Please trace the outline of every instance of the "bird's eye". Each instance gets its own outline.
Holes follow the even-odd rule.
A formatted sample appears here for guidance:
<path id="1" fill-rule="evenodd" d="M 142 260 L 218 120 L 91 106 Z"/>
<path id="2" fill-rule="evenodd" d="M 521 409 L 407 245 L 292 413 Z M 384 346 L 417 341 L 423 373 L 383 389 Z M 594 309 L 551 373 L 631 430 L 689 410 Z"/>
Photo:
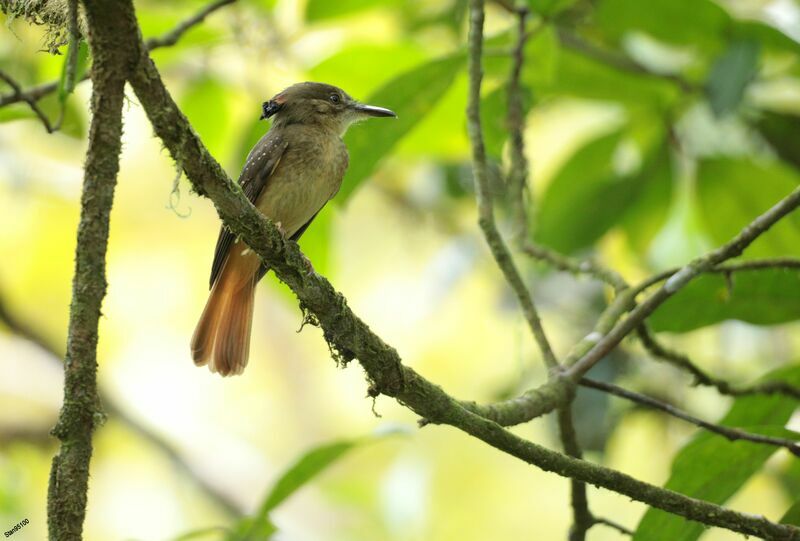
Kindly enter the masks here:
<path id="1" fill-rule="evenodd" d="M 331 94 L 329 98 L 330 102 L 335 103 L 333 104 L 339 103 L 340 99 L 339 95 L 337 94 Z"/>

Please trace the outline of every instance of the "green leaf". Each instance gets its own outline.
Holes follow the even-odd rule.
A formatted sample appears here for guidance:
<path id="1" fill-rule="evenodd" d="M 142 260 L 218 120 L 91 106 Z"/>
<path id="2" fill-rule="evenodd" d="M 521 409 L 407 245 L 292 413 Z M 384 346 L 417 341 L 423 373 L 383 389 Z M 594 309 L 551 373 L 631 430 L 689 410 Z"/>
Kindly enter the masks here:
<path id="1" fill-rule="evenodd" d="M 723 31 L 730 22 L 730 17 L 723 8 L 710 0 L 600 0 L 595 16 L 599 27 L 608 36 L 618 40 L 633 32 L 644 32 L 667 43 L 683 44 L 708 49 L 717 47 Z"/>
<path id="2" fill-rule="evenodd" d="M 679 91 L 675 85 L 665 80 L 638 74 L 622 72 L 602 62 L 571 50 L 559 49 L 554 60 L 555 74 L 552 78 L 542 78 L 541 74 L 535 75 L 529 70 L 524 71 L 523 78 L 535 91 L 538 96 L 545 95 L 560 97 L 564 94 L 577 97 L 598 100 L 618 102 L 628 106 L 644 106 L 658 110 L 665 110 L 679 98 Z"/>
<path id="3" fill-rule="evenodd" d="M 800 116 L 766 111 L 762 111 L 756 124 L 759 131 L 780 158 L 800 169 Z"/>
<path id="4" fill-rule="evenodd" d="M 558 71 L 558 63 L 560 55 L 560 45 L 555 28 L 551 25 L 547 25 L 532 36 L 525 44 L 523 70 L 522 79 L 536 91 L 540 86 L 554 84 Z"/>
<path id="5" fill-rule="evenodd" d="M 389 154 L 393 147 L 429 113 L 450 87 L 465 59 L 463 53 L 431 62 L 406 72 L 390 81 L 365 100 L 367 103 L 390 108 L 397 113 L 398 119 L 375 119 L 350 128 L 345 138 L 350 153 L 350 164 L 337 200 L 343 203 L 366 178 L 370 176 L 380 161 Z M 447 129 L 455 129 L 451 125 Z"/>
<path id="6" fill-rule="evenodd" d="M 730 288 L 725 276 L 720 274 L 706 275 L 697 278 L 658 308 L 649 320 L 656 331 L 686 332 L 726 320 L 733 319 L 759 325 L 777 324 L 800 319 L 800 271 L 785 269 L 766 269 L 755 271 L 743 271 L 732 274 Z"/>
<path id="7" fill-rule="evenodd" d="M 571 253 L 589 246 L 617 223 L 643 192 L 650 182 L 660 178 L 653 175 L 654 168 L 664 165 L 654 157 L 629 170 L 619 170 L 614 157 L 621 149 L 622 133 L 616 132 L 592 141 L 577 151 L 549 184 L 536 214 L 537 220 L 535 230 L 538 241 L 560 251 Z"/>
<path id="8" fill-rule="evenodd" d="M 64 103 L 69 95 L 74 91 L 75 84 L 81 80 L 85 74 L 89 63 L 89 48 L 87 44 L 84 40 L 79 40 L 77 44 L 78 49 L 76 54 L 75 67 L 72 81 L 67 81 L 67 71 L 71 50 L 76 45 L 70 41 L 67 54 L 64 57 L 61 74 L 58 86 L 58 95 L 60 103 Z"/>
<path id="9" fill-rule="evenodd" d="M 778 162 L 759 162 L 744 158 L 719 158 L 700 162 L 697 174 L 698 199 L 706 228 L 717 246 L 727 242 L 737 234 L 749 223 L 795 189 L 800 182 L 800 173 Z M 745 258 L 792 256 L 800 256 L 800 213 L 795 212 L 788 215 L 762 235 L 744 253 Z"/>
<path id="10" fill-rule="evenodd" d="M 266 495 L 258 511 L 251 517 L 240 522 L 228 541 L 260 541 L 268 538 L 276 529 L 270 518 L 270 512 L 344 455 L 358 446 L 373 442 L 382 437 L 403 433 L 402 429 L 398 428 L 383 431 L 366 437 L 336 441 L 320 445 L 311 449 L 305 453 L 278 478 Z"/>
<path id="11" fill-rule="evenodd" d="M 187 117 L 195 130 L 213 154 L 220 155 L 226 151 L 229 139 L 228 134 L 230 126 L 230 111 L 228 95 L 228 91 L 224 84 L 216 78 L 204 76 L 191 82 L 188 88 L 181 97 L 180 104 L 181 109 Z"/>
<path id="12" fill-rule="evenodd" d="M 759 470 L 778 448 L 744 441 L 730 442 L 721 436 L 700 431 L 679 453 L 673 462 L 671 475 L 664 487 L 686 495 L 721 505 L 735 494 L 744 483 Z M 737 398 L 728 413 L 720 423 L 725 426 L 742 428 L 749 431 L 787 437 L 787 431 L 783 428 L 798 405 L 794 399 L 779 395 L 766 396 L 758 395 Z M 646 512 L 633 537 L 633 541 L 695 541 L 706 530 L 702 524 L 687 521 L 683 518 L 652 508 Z M 800 384 L 800 366 L 792 366 L 776 370 L 762 380 L 781 380 L 796 385 Z"/>
<path id="13" fill-rule="evenodd" d="M 788 509 L 781 519 L 779 523 L 787 524 L 791 524 L 796 526 L 800 526 L 800 501 L 797 501 Z"/>
<path id="14" fill-rule="evenodd" d="M 735 110 L 741 101 L 748 85 L 755 77 L 758 68 L 759 46 L 757 42 L 750 40 L 745 41 L 737 41 L 730 44 L 728 48 L 714 63 L 710 72 L 707 84 L 707 92 L 712 111 L 718 118 Z"/>
<path id="15" fill-rule="evenodd" d="M 423 49 L 413 43 L 402 42 L 389 45 L 359 44 L 344 49 L 325 59 L 310 71 L 311 80 L 322 81 L 342 87 L 351 95 L 357 99 L 363 99 L 366 95 L 385 83 L 389 79 L 409 70 L 429 59 Z"/>
<path id="16" fill-rule="evenodd" d="M 19 102 L 19 103 L 8 105 L 0 108 L 0 123 L 9 122 L 16 120 L 25 119 L 37 118 L 36 114 L 30 108 L 27 103 Z"/>
<path id="17" fill-rule="evenodd" d="M 309 22 L 317 22 L 346 15 L 350 15 L 356 12 L 363 11 L 377 7 L 393 6 L 399 3 L 399 0 L 387 0 L 377 3 L 373 0 L 339 0 L 335 1 L 325 0 L 308 0 L 306 7 L 306 20 Z"/>

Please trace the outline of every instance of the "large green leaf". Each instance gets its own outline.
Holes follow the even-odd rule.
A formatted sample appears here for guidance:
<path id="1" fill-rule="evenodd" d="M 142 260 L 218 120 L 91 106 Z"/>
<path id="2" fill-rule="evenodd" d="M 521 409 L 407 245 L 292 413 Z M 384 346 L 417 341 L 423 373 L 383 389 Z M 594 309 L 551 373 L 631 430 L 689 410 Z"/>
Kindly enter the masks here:
<path id="1" fill-rule="evenodd" d="M 800 173 L 778 162 L 761 162 L 743 158 L 719 158 L 701 162 L 698 171 L 698 201 L 703 213 L 706 230 L 710 233 L 715 244 L 720 245 L 728 241 L 756 217 L 767 210 L 792 191 L 800 182 Z M 800 256 L 800 213 L 795 212 L 787 216 L 756 240 L 744 253 L 746 258 L 786 256 Z"/>
<path id="2" fill-rule="evenodd" d="M 321 81 L 341 87 L 356 99 L 363 99 L 370 93 L 390 79 L 419 65 L 429 57 L 422 48 L 409 41 L 389 44 L 357 44 L 346 48 L 327 58 L 310 70 L 311 80 Z"/>
<path id="3" fill-rule="evenodd" d="M 790 524 L 800 526 L 800 501 L 797 501 L 787 510 L 781 519 L 780 522 L 784 524 Z"/>
<path id="4" fill-rule="evenodd" d="M 711 0 L 600 0 L 596 13 L 598 25 L 607 35 L 619 40 L 629 33 L 639 31 L 669 43 L 684 44 L 703 48 L 714 47 L 718 42 L 722 32 L 730 20 L 730 16 L 721 7 Z"/>
<path id="5" fill-rule="evenodd" d="M 220 155 L 226 150 L 229 142 L 230 112 L 228 90 L 222 82 L 212 77 L 202 77 L 190 83 L 188 87 L 181 97 L 179 105 L 195 130 L 213 154 Z"/>
<path id="6" fill-rule="evenodd" d="M 265 496 L 257 512 L 252 516 L 241 521 L 227 541 L 261 541 L 266 539 L 277 530 L 270 518 L 270 513 L 287 499 L 331 465 L 356 447 L 376 441 L 381 438 L 402 433 L 405 429 L 397 428 L 391 428 L 365 437 L 335 441 L 323 444 L 313 448 L 306 452 L 277 479 Z"/>
<path id="7" fill-rule="evenodd" d="M 545 78 L 527 69 L 523 75 L 524 81 L 533 88 L 537 95 L 561 96 L 566 95 L 597 100 L 618 102 L 627 106 L 642 106 L 659 110 L 665 110 L 679 98 L 679 90 L 675 85 L 666 80 L 638 74 L 623 72 L 605 63 L 578 52 L 566 49 L 559 49 L 553 60 L 554 76 Z"/>
<path id="8" fill-rule="evenodd" d="M 732 42 L 727 49 L 714 63 L 711 70 L 706 88 L 712 111 L 718 118 L 734 111 L 741 101 L 748 84 L 754 79 L 757 71 L 759 54 L 759 44 L 752 40 Z"/>
<path id="9" fill-rule="evenodd" d="M 705 275 L 697 278 L 658 308 L 649 320 L 656 331 L 685 332 L 731 319 L 762 325 L 776 324 L 800 319 L 800 271 L 779 269 L 737 272 L 731 275 L 730 282 L 721 274 Z"/>
<path id="10" fill-rule="evenodd" d="M 345 138 L 350 154 L 350 164 L 337 200 L 341 202 L 345 201 L 367 177 L 371 175 L 382 158 L 389 154 L 393 147 L 432 110 L 442 96 L 446 93 L 464 62 L 465 58 L 462 53 L 450 57 L 430 62 L 407 72 L 390 81 L 364 101 L 371 104 L 390 108 L 397 113 L 398 119 L 375 119 L 350 128 Z M 455 129 L 449 125 L 446 129 Z"/>
<path id="11" fill-rule="evenodd" d="M 769 143 L 780 158 L 800 169 L 800 116 L 784 114 L 768 111 L 762 111 L 756 125 L 760 133 Z"/>
<path id="12" fill-rule="evenodd" d="M 754 474 L 778 448 L 744 441 L 730 442 L 721 436 L 701 431 L 679 453 L 673 462 L 671 475 L 664 487 L 689 496 L 720 504 L 726 501 Z M 738 397 L 720 424 L 727 426 L 743 428 L 749 431 L 786 437 L 792 435 L 783 428 L 797 407 L 796 400 L 779 395 L 765 396 Z M 633 536 L 634 541 L 695 541 L 706 530 L 701 524 L 687 521 L 683 518 L 655 509 L 648 509 Z M 763 380 L 782 380 L 796 385 L 800 384 L 800 366 L 791 366 L 776 371 L 766 376 Z"/>
<path id="13" fill-rule="evenodd" d="M 664 161 L 655 156 L 645 160 L 641 166 L 619 172 L 614 160 L 622 141 L 622 133 L 616 132 L 592 141 L 577 151 L 549 184 L 536 214 L 536 232 L 537 240 L 560 251 L 573 252 L 589 246 L 611 228 L 621 222 L 624 215 L 645 191 L 649 183 L 663 180 L 663 176 L 653 174 L 655 168 L 665 167 Z"/>

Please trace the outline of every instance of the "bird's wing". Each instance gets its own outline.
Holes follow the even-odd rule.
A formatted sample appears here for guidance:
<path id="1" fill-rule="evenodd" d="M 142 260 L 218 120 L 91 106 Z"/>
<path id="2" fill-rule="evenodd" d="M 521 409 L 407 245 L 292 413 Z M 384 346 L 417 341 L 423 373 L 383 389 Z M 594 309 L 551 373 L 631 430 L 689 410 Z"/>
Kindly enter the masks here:
<path id="1" fill-rule="evenodd" d="M 254 147 L 249 154 L 239 179 L 243 192 L 254 205 L 276 168 L 289 143 L 277 134 L 267 133 Z M 210 279 L 210 288 L 214 284 L 221 271 L 230 248 L 235 240 L 236 236 L 228 230 L 226 226 L 222 224 L 215 250 Z"/>

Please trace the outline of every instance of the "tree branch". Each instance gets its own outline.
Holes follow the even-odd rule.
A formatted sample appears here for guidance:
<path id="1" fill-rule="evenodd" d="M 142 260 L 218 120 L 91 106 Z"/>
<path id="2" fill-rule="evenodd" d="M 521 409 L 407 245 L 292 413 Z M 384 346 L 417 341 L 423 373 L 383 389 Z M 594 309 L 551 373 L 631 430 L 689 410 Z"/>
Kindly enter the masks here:
<path id="1" fill-rule="evenodd" d="M 148 38 L 145 43 L 148 50 L 153 50 L 161 47 L 165 47 L 175 45 L 188 30 L 201 23 L 211 14 L 217 10 L 225 6 L 236 2 L 236 0 L 218 0 L 215 2 L 211 3 L 194 15 L 179 23 L 174 29 L 159 37 Z"/>
<path id="2" fill-rule="evenodd" d="M 583 377 L 580 381 L 580 385 L 620 397 L 644 406 L 661 411 L 675 417 L 722 436 L 731 441 L 739 440 L 785 448 L 795 455 L 800 456 L 800 443 L 786 438 L 780 438 L 751 433 L 740 429 L 723 426 L 708 422 L 693 416 L 671 405 L 647 396 L 625 389 L 614 384 Z"/>
<path id="3" fill-rule="evenodd" d="M 528 36 L 526 25 L 529 12 L 524 6 L 516 10 L 517 22 L 517 41 L 512 53 L 513 60 L 507 88 L 507 115 L 506 122 L 510 136 L 510 167 L 508 175 L 508 196 L 511 207 L 513 231 L 512 238 L 519 242 L 527 238 L 528 226 L 529 222 L 526 202 L 528 171 L 528 165 L 524 150 L 524 112 L 520 79 L 525 58 L 524 49 Z"/>
<path id="4" fill-rule="evenodd" d="M 800 204 L 800 188 L 795 188 L 791 193 L 749 224 L 735 237 L 729 242 L 716 250 L 694 260 L 670 277 L 663 286 L 642 303 L 635 307 L 626 318 L 619 323 L 579 360 L 568 369 L 569 376 L 576 380 L 580 379 L 588 370 L 608 353 L 626 336 L 640 325 L 654 310 L 698 275 L 715 267 L 726 260 L 736 257 L 757 238 L 783 217 L 795 210 Z"/>
<path id="5" fill-rule="evenodd" d="M 9 75 L 4 71 L 0 69 L 0 78 L 8 84 L 12 89 L 12 93 L 0 98 L 0 106 L 21 101 L 24 101 L 41 121 L 48 133 L 53 133 L 55 129 L 47 116 L 36 103 L 36 99 L 32 98 L 29 94 L 22 90 L 21 86 Z"/>
<path id="6" fill-rule="evenodd" d="M 562 455 L 521 439 L 493 422 L 465 410 L 450 396 L 411 369 L 402 365 L 396 351 L 381 340 L 348 308 L 345 299 L 322 277 L 308 271 L 296 244 L 285 241 L 274 225 L 257 211 L 209 154 L 171 98 L 146 52 L 142 50 L 140 62 L 130 81 L 158 135 L 187 174 L 196 191 L 212 198 L 224 223 L 256 252 L 297 295 L 303 307 L 321 327 L 336 356 L 345 361 L 357 357 L 372 383 L 372 394 L 382 393 L 393 397 L 413 411 L 432 422 L 449 424 L 539 468 L 607 488 L 661 509 L 701 522 L 767 538 L 800 539 L 800 530 L 792 526 L 772 523 L 763 518 L 736 512 L 639 481 L 613 470 Z M 117 41 L 134 43 L 139 39 L 130 0 L 120 0 L 119 18 L 131 24 L 125 31 L 116 33 Z M 472 0 L 472 8 L 482 11 L 482 2 Z M 477 17 L 471 19 L 474 32 Z"/>
<path id="7" fill-rule="evenodd" d="M 569 541 L 585 541 L 587 531 L 594 525 L 594 519 L 589 509 L 586 487 L 585 483 L 573 478 L 570 482 L 571 486 L 571 503 L 573 511 L 573 524 L 569 533 Z M 566 454 L 576 459 L 582 459 L 582 453 L 572 419 L 573 413 L 572 402 L 559 408 L 557 414 L 560 437 Z"/>
<path id="8" fill-rule="evenodd" d="M 764 382 L 748 386 L 735 386 L 727 381 L 710 375 L 697 366 L 689 357 L 682 353 L 667 348 L 660 343 L 646 324 L 638 326 L 637 332 L 642 344 L 656 359 L 661 360 L 688 372 L 694 377 L 694 384 L 713 387 L 721 394 L 732 396 L 741 396 L 759 394 L 782 394 L 800 400 L 800 388 L 785 382 L 779 381 Z"/>
<path id="9" fill-rule="evenodd" d="M 125 82 L 137 49 L 119 46 L 106 35 L 96 33 L 92 30 L 101 26 L 112 35 L 120 29 L 120 18 L 115 14 L 105 17 L 96 17 L 91 0 L 85 0 L 90 22 L 90 41 L 94 58 L 93 69 L 92 116 L 87 154 L 78 233 L 66 356 L 63 406 L 53 434 L 61 440 L 60 452 L 53 458 L 48 493 L 48 528 L 50 541 L 72 541 L 81 539 L 86 506 L 93 431 L 102 420 L 96 383 L 98 326 L 102 302 L 106 292 L 105 259 L 108 240 L 109 220 L 119 166 L 122 129 L 122 110 Z M 107 6 L 94 8 L 112 10 Z"/>
<path id="10" fill-rule="evenodd" d="M 468 128 L 472 145 L 473 171 L 480 226 L 492 254 L 521 306 L 522 311 L 543 356 L 544 363 L 551 374 L 558 368 L 558 362 L 546 336 L 537 310 L 531 295 L 524 283 L 509 251 L 496 226 L 487 170 L 486 157 L 480 119 L 480 93 L 482 76 L 481 59 L 483 40 L 481 31 L 471 31 L 478 27 L 483 28 L 483 8 L 479 10 L 471 10 L 471 17 L 476 19 L 470 27 L 468 68 L 470 77 L 470 83 L 467 110 Z"/>

